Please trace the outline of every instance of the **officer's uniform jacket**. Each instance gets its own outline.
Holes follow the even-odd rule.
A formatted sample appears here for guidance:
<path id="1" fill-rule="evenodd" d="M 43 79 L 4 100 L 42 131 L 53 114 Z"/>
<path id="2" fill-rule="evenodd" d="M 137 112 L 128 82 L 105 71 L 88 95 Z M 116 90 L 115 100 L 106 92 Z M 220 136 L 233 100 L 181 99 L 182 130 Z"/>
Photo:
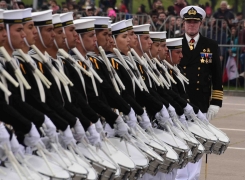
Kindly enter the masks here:
<path id="1" fill-rule="evenodd" d="M 182 42 L 183 50 L 182 48 L 183 56 L 180 65 L 183 69 L 184 74 L 189 80 L 189 84 L 186 89 L 188 94 L 190 95 L 190 102 L 198 106 L 203 113 L 206 113 L 210 104 L 222 107 L 223 92 L 222 79 L 222 74 L 220 60 L 219 58 L 218 45 L 216 41 L 206 38 L 201 35 L 196 45 L 195 49 L 191 51 L 185 36 L 183 38 Z M 210 91 L 212 86 L 212 92 Z"/>

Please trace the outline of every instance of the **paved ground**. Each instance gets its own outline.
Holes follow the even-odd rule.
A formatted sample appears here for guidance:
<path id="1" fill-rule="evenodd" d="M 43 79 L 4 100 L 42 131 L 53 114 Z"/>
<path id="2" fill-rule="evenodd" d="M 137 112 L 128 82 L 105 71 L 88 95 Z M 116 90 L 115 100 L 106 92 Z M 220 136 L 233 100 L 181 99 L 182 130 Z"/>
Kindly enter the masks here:
<path id="1" fill-rule="evenodd" d="M 201 175 L 200 180 L 245 180 L 245 97 L 226 96 L 224 97 L 223 106 L 218 115 L 212 122 L 215 126 L 219 128 L 227 134 L 231 141 L 229 146 L 225 153 L 221 155 L 208 155 L 208 161 L 207 176 L 205 176 L 205 157 L 203 160 Z"/>

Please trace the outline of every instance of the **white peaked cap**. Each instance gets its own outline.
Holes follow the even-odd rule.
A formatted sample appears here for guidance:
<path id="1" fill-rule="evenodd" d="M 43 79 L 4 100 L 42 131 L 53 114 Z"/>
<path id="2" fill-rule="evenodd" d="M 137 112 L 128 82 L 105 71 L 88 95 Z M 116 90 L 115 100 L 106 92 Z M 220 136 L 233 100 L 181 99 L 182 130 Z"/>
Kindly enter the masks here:
<path id="1" fill-rule="evenodd" d="M 166 40 L 166 44 L 169 50 L 170 49 L 177 49 L 182 48 L 182 39 L 184 38 L 170 38 Z"/>
<path id="2" fill-rule="evenodd" d="M 125 20 L 126 25 L 128 29 L 129 30 L 133 29 L 133 25 L 132 20 L 134 19 L 127 19 L 129 20 Z"/>
<path id="3" fill-rule="evenodd" d="M 113 21 L 109 20 L 108 25 L 108 29 L 111 29 L 112 22 Z"/>
<path id="4" fill-rule="evenodd" d="M 4 10 L 0 9 L 0 23 L 3 23 L 3 16 Z"/>
<path id="5" fill-rule="evenodd" d="M 141 25 L 133 26 L 134 33 L 137 35 L 149 34 L 149 32 L 150 24 L 143 24 L 145 25 Z"/>
<path id="6" fill-rule="evenodd" d="M 32 8 L 27 8 L 23 10 L 23 22 L 27 22 L 32 20 L 32 14 L 31 16 L 32 10 Z"/>
<path id="7" fill-rule="evenodd" d="M 95 23 L 95 29 L 107 29 L 108 27 L 109 22 L 110 18 L 109 17 L 99 16 L 90 16 L 86 17 L 82 17 L 81 19 L 95 19 L 94 25 Z"/>
<path id="8" fill-rule="evenodd" d="M 60 14 L 60 18 L 63 25 L 63 27 L 68 26 L 72 24 L 73 24 L 73 12 L 66 12 L 68 13 L 64 13 Z"/>
<path id="9" fill-rule="evenodd" d="M 7 10 L 3 12 L 3 15 L 4 23 L 12 24 L 15 23 L 22 23 L 23 21 L 23 9 L 19 10 Z"/>
<path id="10" fill-rule="evenodd" d="M 125 20 L 123 20 L 112 24 L 111 27 L 112 35 L 116 35 L 127 31 L 127 26 L 125 22 Z"/>
<path id="11" fill-rule="evenodd" d="M 160 41 L 163 39 L 166 39 L 166 31 L 161 31 L 163 32 L 149 32 L 150 35 L 150 39 L 151 38 L 153 42 Z"/>
<path id="12" fill-rule="evenodd" d="M 52 10 L 47 10 L 45 11 L 37 12 L 33 12 L 32 14 L 32 18 L 34 22 L 34 25 L 37 26 L 44 26 L 52 24 Z"/>
<path id="13" fill-rule="evenodd" d="M 73 21 L 75 26 L 76 32 L 80 34 L 83 33 L 89 32 L 94 30 L 94 25 L 95 19 L 78 19 Z"/>
<path id="14" fill-rule="evenodd" d="M 53 14 L 52 17 L 52 22 L 54 26 L 54 28 L 57 28 L 62 27 L 62 23 L 60 17 L 60 15 L 58 14 Z"/>
<path id="15" fill-rule="evenodd" d="M 206 13 L 201 7 L 195 6 L 187 6 L 183 8 L 180 12 L 180 17 L 186 19 L 184 20 L 192 19 L 197 20 L 201 20 L 205 18 L 206 17 Z"/>

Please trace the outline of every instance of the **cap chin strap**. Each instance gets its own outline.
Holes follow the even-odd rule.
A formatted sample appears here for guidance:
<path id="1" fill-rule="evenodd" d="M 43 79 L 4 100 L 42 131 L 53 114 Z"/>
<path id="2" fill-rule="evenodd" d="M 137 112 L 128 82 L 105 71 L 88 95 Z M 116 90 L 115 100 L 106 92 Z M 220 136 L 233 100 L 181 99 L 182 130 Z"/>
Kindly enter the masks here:
<path id="1" fill-rule="evenodd" d="M 116 47 L 120 52 L 120 50 L 117 45 L 116 40 L 114 35 L 112 36 L 116 46 Z"/>
<path id="2" fill-rule="evenodd" d="M 167 50 L 169 51 L 169 56 L 172 64 L 173 64 L 171 52 L 171 50 Z"/>
<path id="3" fill-rule="evenodd" d="M 42 44 L 45 48 L 47 48 L 44 42 L 40 31 L 39 26 L 36 26 L 38 33 L 40 39 Z"/>
<path id="4" fill-rule="evenodd" d="M 149 54 L 152 59 L 153 59 L 153 57 L 150 50 L 149 49 Z"/>
<path id="5" fill-rule="evenodd" d="M 9 24 L 6 24 L 6 27 L 8 40 L 9 45 L 14 52 L 14 49 L 11 42 L 10 32 L 9 28 Z"/>
<path id="6" fill-rule="evenodd" d="M 54 38 L 54 43 L 57 49 L 59 49 L 58 45 L 55 39 Z"/>
<path id="7" fill-rule="evenodd" d="M 86 49 L 81 36 L 79 33 L 79 38 L 82 46 L 86 53 L 88 52 L 87 49 Z M 98 48 L 97 41 L 96 43 L 96 44 Z"/>
<path id="8" fill-rule="evenodd" d="M 68 49 L 70 49 L 69 45 L 68 44 L 67 38 L 65 38 L 65 42 Z M 65 34 L 66 35 L 64 27 L 62 27 L 64 35 Z"/>
<path id="9" fill-rule="evenodd" d="M 143 54 L 144 54 L 143 47 L 142 49 L 141 41 L 139 37 L 139 35 L 137 35 L 138 40 L 139 42 L 140 48 Z"/>
<path id="10" fill-rule="evenodd" d="M 30 47 L 30 46 L 25 36 L 24 40 L 27 46 Z"/>

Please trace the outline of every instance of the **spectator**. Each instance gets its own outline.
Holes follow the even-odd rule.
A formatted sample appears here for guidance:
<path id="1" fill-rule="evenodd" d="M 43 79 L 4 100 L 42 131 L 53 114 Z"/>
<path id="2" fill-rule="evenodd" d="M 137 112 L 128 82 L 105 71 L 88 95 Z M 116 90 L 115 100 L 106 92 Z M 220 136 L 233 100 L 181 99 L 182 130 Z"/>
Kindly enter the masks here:
<path id="1" fill-rule="evenodd" d="M 168 9 L 168 16 L 176 16 L 176 15 L 175 11 L 174 6 L 169 6 Z"/>
<path id="2" fill-rule="evenodd" d="M 212 8 L 207 1 L 205 4 L 205 8 L 204 9 L 206 13 L 206 18 L 210 18 L 212 15 Z"/>
<path id="3" fill-rule="evenodd" d="M 26 8 L 24 2 L 17 2 L 19 9 L 25 9 Z"/>
<path id="4" fill-rule="evenodd" d="M 186 8 L 187 2 L 186 4 L 185 0 L 177 0 L 174 5 L 174 9 L 176 14 L 178 15 L 176 16 L 180 16 L 180 12 L 185 6 Z"/>
<path id="5" fill-rule="evenodd" d="M 0 0 L 0 9 L 7 10 L 7 5 L 6 1 L 2 0 L 1 2 Z"/>
<path id="6" fill-rule="evenodd" d="M 151 20 L 152 18 L 153 27 L 151 28 L 154 28 L 150 30 L 154 31 L 158 30 L 158 28 L 161 27 L 157 24 L 158 20 L 158 15 L 157 10 L 152 10 L 152 12 L 150 14 Z"/>
<path id="7" fill-rule="evenodd" d="M 158 14 L 163 13 L 164 13 L 164 7 L 163 6 L 159 6 L 158 8 L 157 6 L 157 12 Z"/>
<path id="8" fill-rule="evenodd" d="M 91 6 L 87 6 L 85 10 L 85 11 L 82 16 L 84 17 L 89 16 L 93 16 L 94 14 L 94 8 Z"/>
<path id="9" fill-rule="evenodd" d="M 55 14 L 60 8 L 57 4 L 56 0 L 51 0 L 50 3 L 52 11 L 53 9 L 53 14 Z"/>
<path id="10" fill-rule="evenodd" d="M 74 11 L 74 5 L 70 3 L 69 5 L 68 3 L 68 10 L 71 11 L 69 12 Z"/>
<path id="11" fill-rule="evenodd" d="M 155 2 L 153 4 L 153 10 L 155 10 L 159 7 L 160 7 L 164 6 L 162 5 L 162 1 L 160 0 L 155 0 Z"/>
<path id="12" fill-rule="evenodd" d="M 116 18 L 117 16 L 115 11 L 111 8 L 109 8 L 108 11 L 108 17 L 110 17 L 112 21 L 112 23 L 115 23 L 116 22 Z"/>
<path id="13" fill-rule="evenodd" d="M 242 47 L 241 50 L 240 60 L 241 66 L 241 72 L 244 72 L 245 68 L 245 47 Z M 238 37 L 239 44 L 245 44 L 245 23 L 244 21 L 243 28 L 244 29 L 240 30 Z"/>
<path id="14" fill-rule="evenodd" d="M 232 24 L 232 20 L 234 19 L 234 15 L 227 7 L 228 3 L 227 5 L 227 1 L 223 1 L 220 3 L 220 7 L 217 12 L 214 13 L 213 17 L 217 19 L 224 19 L 228 20 L 229 24 L 230 27 Z"/>
<path id="15" fill-rule="evenodd" d="M 49 8 L 47 1 L 43 1 L 43 4 L 41 6 L 41 10 L 48 10 Z"/>
<path id="16" fill-rule="evenodd" d="M 124 5 L 124 1 L 122 0 L 119 8 L 119 12 L 126 13 L 128 13 L 128 10 L 125 4 Z"/>
<path id="17" fill-rule="evenodd" d="M 158 19 L 157 23 L 158 31 L 163 31 L 164 30 L 164 26 L 163 26 L 166 19 L 167 18 L 166 13 L 163 12 L 158 14 Z"/>
<path id="18" fill-rule="evenodd" d="M 238 36 L 237 29 L 234 27 L 232 27 L 231 30 L 231 35 L 232 36 L 228 37 L 227 44 L 230 44 L 231 46 L 231 47 L 228 51 L 230 56 L 231 56 L 235 57 L 237 53 L 237 47 L 233 47 L 233 45 L 238 45 Z"/>
<path id="19" fill-rule="evenodd" d="M 143 4 L 142 3 L 138 9 L 138 13 L 145 14 L 146 14 L 145 5 Z"/>

